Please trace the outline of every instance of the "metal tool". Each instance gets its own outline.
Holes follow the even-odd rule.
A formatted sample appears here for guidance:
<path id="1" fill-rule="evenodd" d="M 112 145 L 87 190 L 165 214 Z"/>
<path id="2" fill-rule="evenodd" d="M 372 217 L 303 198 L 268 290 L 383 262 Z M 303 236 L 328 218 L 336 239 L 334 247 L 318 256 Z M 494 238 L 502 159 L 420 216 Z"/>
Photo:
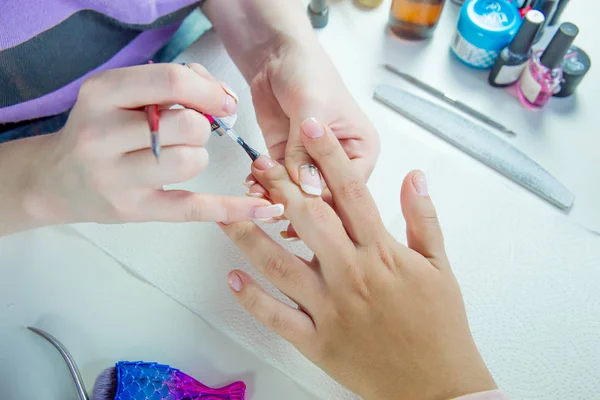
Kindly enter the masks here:
<path id="1" fill-rule="evenodd" d="M 40 329 L 33 327 L 27 327 L 27 329 L 37 334 L 45 339 L 53 345 L 59 352 L 63 358 L 67 365 L 69 369 L 76 386 L 77 391 L 80 398 L 80 400 L 90 400 L 85 387 L 84 382 L 73 358 L 64 345 L 54 337 L 48 333 Z"/>
<path id="2" fill-rule="evenodd" d="M 451 105 L 478 120 L 509 135 L 515 136 L 516 133 L 498 122 L 458 100 L 452 98 L 435 88 L 408 74 L 400 71 L 394 67 L 388 64 L 383 66 L 389 71 L 399 76 L 408 82 L 441 100 Z"/>
<path id="3" fill-rule="evenodd" d="M 311 0 L 311 1 L 307 8 L 308 15 L 312 24 L 313 28 L 321 28 L 325 27 L 328 23 L 329 15 L 329 8 L 327 4 L 327 0 Z"/>
<path id="4" fill-rule="evenodd" d="M 441 106 L 400 89 L 387 85 L 379 85 L 374 91 L 374 98 L 421 126 L 477 159 L 563 210 L 569 209 L 573 204 L 575 199 L 573 194 L 555 178 L 540 166 L 513 146 L 488 130 L 476 124 L 456 113 Z"/>

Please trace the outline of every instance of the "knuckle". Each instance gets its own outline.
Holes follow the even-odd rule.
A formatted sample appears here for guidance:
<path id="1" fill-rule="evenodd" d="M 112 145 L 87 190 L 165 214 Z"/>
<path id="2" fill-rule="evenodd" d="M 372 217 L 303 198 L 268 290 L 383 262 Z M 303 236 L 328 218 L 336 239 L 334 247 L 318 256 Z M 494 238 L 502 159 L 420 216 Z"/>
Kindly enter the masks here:
<path id="1" fill-rule="evenodd" d="M 186 139 L 192 140 L 200 135 L 197 126 L 199 122 L 199 115 L 196 111 L 189 109 L 182 110 L 178 110 L 178 129 L 180 134 Z"/>
<path id="2" fill-rule="evenodd" d="M 235 224 L 235 229 L 231 234 L 233 242 L 240 243 L 245 242 L 250 240 L 254 228 L 252 224 L 242 223 L 244 224 Z"/>
<path id="3" fill-rule="evenodd" d="M 307 199 L 305 203 L 306 211 L 311 221 L 324 222 L 328 221 L 328 205 L 323 201 L 319 198 L 311 199 Z"/>
<path id="4" fill-rule="evenodd" d="M 280 332 L 288 330 L 287 329 L 288 325 L 285 318 L 283 318 L 280 312 L 274 311 L 269 315 L 268 320 L 268 325 L 272 330 Z"/>
<path id="5" fill-rule="evenodd" d="M 199 148 L 182 147 L 173 152 L 172 161 L 173 168 L 177 171 L 177 176 L 182 180 L 188 180 L 199 174 L 205 166 L 207 161 L 203 156 L 206 152 L 205 149 Z"/>
<path id="6" fill-rule="evenodd" d="M 91 100 L 98 97 L 98 92 L 102 84 L 104 73 L 100 72 L 87 77 L 83 81 L 81 85 L 79 90 L 78 99 L 85 100 Z"/>
<path id="7" fill-rule="evenodd" d="M 345 200 L 353 201 L 358 200 L 362 198 L 366 195 L 366 189 L 364 183 L 357 178 L 351 178 L 340 184 L 339 191 L 341 197 Z"/>
<path id="8" fill-rule="evenodd" d="M 189 222 L 203 221 L 205 216 L 204 214 L 205 204 L 205 200 L 201 197 L 196 200 L 197 201 L 192 202 L 187 206 L 183 217 L 184 221 Z"/>
<path id="9" fill-rule="evenodd" d="M 336 143 L 335 144 L 332 140 L 328 140 L 320 146 L 319 147 L 317 151 L 316 151 L 319 158 L 326 158 L 334 156 L 340 149 L 340 145 Z"/>
<path id="10" fill-rule="evenodd" d="M 169 98 L 174 99 L 175 98 L 186 89 L 186 69 L 177 64 L 170 64 L 165 66 L 166 70 L 166 78 L 167 90 L 170 95 Z"/>
<path id="11" fill-rule="evenodd" d="M 441 227 L 439 219 L 437 215 L 433 213 L 429 213 L 431 214 L 423 214 L 422 217 L 423 222 L 430 228 L 438 229 L 441 230 Z"/>
<path id="12" fill-rule="evenodd" d="M 288 276 L 289 268 L 286 264 L 283 256 L 279 254 L 270 254 L 265 263 L 265 272 L 267 276 L 271 278 L 276 280 L 280 280 L 284 279 Z"/>
<path id="13" fill-rule="evenodd" d="M 348 269 L 347 277 L 349 284 L 350 290 L 361 299 L 367 301 L 371 298 L 371 290 L 368 281 L 367 276 L 363 270 L 355 266 Z"/>
<path id="14" fill-rule="evenodd" d="M 258 296 L 257 295 L 256 290 L 248 290 L 244 299 L 243 300 L 243 304 L 244 308 L 250 312 L 252 312 L 256 308 L 258 300 Z"/>

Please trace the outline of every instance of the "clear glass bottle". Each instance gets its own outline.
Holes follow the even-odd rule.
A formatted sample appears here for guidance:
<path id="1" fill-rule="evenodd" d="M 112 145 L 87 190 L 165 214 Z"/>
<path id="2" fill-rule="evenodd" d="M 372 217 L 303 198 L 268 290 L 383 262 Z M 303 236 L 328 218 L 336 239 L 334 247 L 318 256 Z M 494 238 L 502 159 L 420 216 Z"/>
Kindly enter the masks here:
<path id="1" fill-rule="evenodd" d="M 412 39 L 425 39 L 432 36 L 438 22 L 444 6 L 445 0 L 393 0 L 390 13 L 389 22 L 389 27 L 392 32 L 401 38 Z"/>
<path id="2" fill-rule="evenodd" d="M 362 8 L 371 9 L 378 7 L 383 3 L 383 0 L 354 0 L 357 5 Z"/>
<path id="3" fill-rule="evenodd" d="M 522 102 L 527 105 L 538 108 L 545 106 L 549 99 L 560 89 L 560 85 L 563 77 L 562 60 L 580 30 L 572 23 L 563 23 L 554 36 L 547 48 L 543 51 L 534 52 L 518 83 L 518 93 Z"/>

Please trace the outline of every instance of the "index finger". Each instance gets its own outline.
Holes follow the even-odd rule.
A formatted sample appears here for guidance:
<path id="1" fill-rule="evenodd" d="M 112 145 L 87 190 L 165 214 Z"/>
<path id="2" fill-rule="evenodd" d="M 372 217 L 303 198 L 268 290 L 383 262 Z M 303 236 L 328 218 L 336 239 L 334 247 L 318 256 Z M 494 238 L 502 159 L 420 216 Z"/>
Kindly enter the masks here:
<path id="1" fill-rule="evenodd" d="M 88 99 L 94 101 L 99 105 L 129 109 L 134 109 L 153 104 L 178 104 L 201 112 L 219 116 L 224 116 L 234 114 L 236 110 L 236 102 L 223 88 L 221 84 L 210 76 L 204 68 L 198 64 L 190 64 L 188 68 L 179 64 L 169 63 L 128 67 L 111 70 L 94 75 L 86 80 L 80 90 L 80 98 Z"/>
<path id="2" fill-rule="evenodd" d="M 331 192 L 335 203 L 336 209 L 349 235 L 355 242 L 365 245 L 375 244 L 385 229 L 377 208 L 363 178 L 358 172 L 348 157 L 339 141 L 330 129 L 311 117 L 302 123 L 302 140 L 309 154 L 318 165 Z"/>

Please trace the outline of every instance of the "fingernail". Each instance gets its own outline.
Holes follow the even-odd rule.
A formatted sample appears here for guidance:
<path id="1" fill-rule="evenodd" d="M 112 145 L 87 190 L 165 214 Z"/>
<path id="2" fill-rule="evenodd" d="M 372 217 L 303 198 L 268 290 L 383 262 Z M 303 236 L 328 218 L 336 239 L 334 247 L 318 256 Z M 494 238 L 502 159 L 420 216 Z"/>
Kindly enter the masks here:
<path id="1" fill-rule="evenodd" d="M 323 125 L 318 122 L 315 118 L 308 118 L 302 122 L 302 130 L 307 137 L 314 139 L 322 137 L 325 133 Z"/>
<path id="2" fill-rule="evenodd" d="M 249 187 L 254 186 L 252 185 L 256 184 L 256 181 L 252 180 L 249 179 L 244 182 L 243 183 L 244 186 Z"/>
<path id="3" fill-rule="evenodd" d="M 221 221 L 220 223 L 227 226 L 228 225 L 231 223 L 228 221 Z"/>
<path id="4" fill-rule="evenodd" d="M 220 83 L 223 89 L 235 102 L 237 105 L 239 102 L 239 97 L 227 83 L 221 81 Z"/>
<path id="5" fill-rule="evenodd" d="M 290 237 L 287 232 L 288 231 L 281 231 L 280 233 L 280 237 L 284 240 L 290 242 L 296 241 L 300 240 L 300 238 L 296 236 L 294 236 Z"/>
<path id="6" fill-rule="evenodd" d="M 299 174 L 300 180 L 300 185 L 303 191 L 309 195 L 320 196 L 322 193 L 321 183 L 321 179 L 320 174 L 316 166 L 312 164 L 301 165 Z"/>
<path id="7" fill-rule="evenodd" d="M 259 170 L 267 170 L 276 166 L 278 162 L 276 162 L 267 156 L 265 155 L 261 155 L 254 163 L 255 168 Z"/>
<path id="8" fill-rule="evenodd" d="M 412 182 L 415 189 L 419 195 L 423 197 L 427 197 L 428 195 L 428 188 L 426 179 L 425 175 L 422 171 L 418 171 L 413 177 Z"/>
<path id="9" fill-rule="evenodd" d="M 238 293 L 241 291 L 242 287 L 242 283 L 241 279 L 238 274 L 232 272 L 229 276 L 228 283 L 231 289 Z"/>
<path id="10" fill-rule="evenodd" d="M 237 109 L 237 104 L 233 99 L 231 96 L 224 92 L 223 97 L 223 109 L 228 115 L 232 115 L 236 113 Z"/>
<path id="11" fill-rule="evenodd" d="M 249 192 L 249 191 L 244 194 L 248 197 L 257 198 L 264 198 L 264 195 L 261 193 Z"/>
<path id="12" fill-rule="evenodd" d="M 272 218 L 281 216 L 284 212 L 284 207 L 281 203 L 269 206 L 263 207 L 258 207 L 253 210 L 252 218 L 256 220 L 263 221 L 268 220 Z"/>

